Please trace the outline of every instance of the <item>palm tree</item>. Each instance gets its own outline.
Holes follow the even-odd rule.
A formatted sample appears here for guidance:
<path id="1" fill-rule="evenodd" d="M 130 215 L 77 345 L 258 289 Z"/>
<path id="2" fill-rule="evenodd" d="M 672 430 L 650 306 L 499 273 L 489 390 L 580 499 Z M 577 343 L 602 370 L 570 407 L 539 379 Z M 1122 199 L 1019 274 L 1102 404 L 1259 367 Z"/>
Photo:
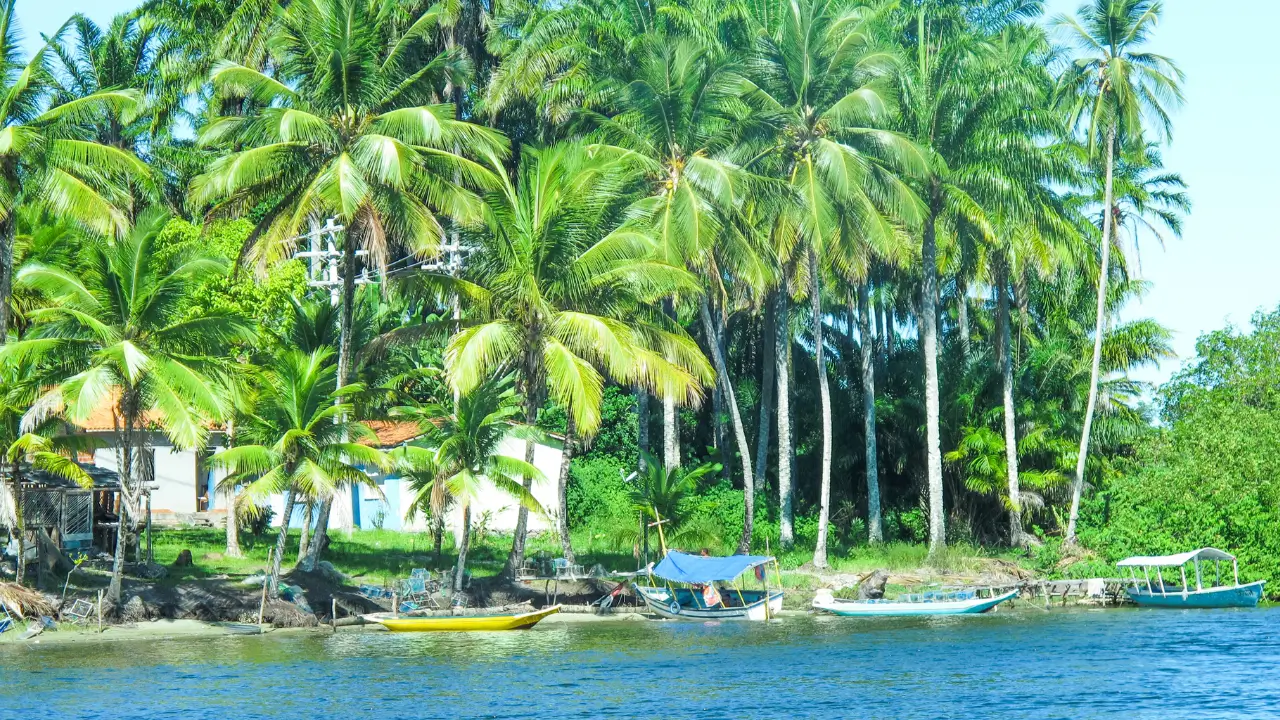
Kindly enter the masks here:
<path id="1" fill-rule="evenodd" d="M 126 535 L 130 516 L 136 517 L 141 490 L 140 456 L 148 440 L 143 425 L 157 425 L 177 448 L 200 448 L 207 439 L 210 422 L 226 417 L 225 387 L 230 369 L 222 360 L 230 344 L 252 340 L 250 327 L 238 317 L 214 309 L 185 321 L 178 316 L 186 287 L 226 271 L 225 265 L 205 257 L 157 253 L 156 241 L 169 216 L 160 211 L 147 211 L 127 238 L 86 246 L 81 265 L 66 268 L 29 262 L 17 275 L 17 286 L 41 292 L 49 305 L 26 313 L 33 325 L 28 337 L 8 344 L 0 352 L 0 361 L 16 363 L 49 361 L 54 385 L 34 403 L 25 422 L 34 427 L 51 414 L 61 412 L 74 422 L 81 422 L 104 403 L 111 403 L 117 422 L 117 468 L 121 478 L 121 517 L 108 599 L 118 605 Z"/>
<path id="2" fill-rule="evenodd" d="M 932 156 L 932 170 L 919 189 L 925 208 L 921 242 L 921 288 L 918 323 L 925 368 L 926 462 L 929 498 L 930 554 L 941 552 L 946 542 L 943 489 L 938 362 L 939 249 L 968 235 L 994 242 L 999 211 L 1007 207 L 1017 208 L 1016 192 L 1023 191 L 1023 175 L 1016 176 L 1016 186 L 1006 182 L 1019 166 L 1002 160 L 1000 142 L 1012 142 L 1018 151 L 1038 140 L 1033 134 L 1011 122 L 1011 112 L 1026 91 L 1017 84 L 1026 81 L 1006 68 L 993 67 L 992 59 L 1002 57 L 996 45 L 1002 31 L 1017 25 L 1023 16 L 1036 9 L 1035 3 L 1018 2 L 993 4 L 977 23 L 959 4 L 921 0 L 910 11 L 898 16 L 905 60 L 898 74 L 903 129 Z M 1033 115 L 1042 109 L 1031 107 Z"/>
<path id="3" fill-rule="evenodd" d="M 514 182 L 503 179 L 498 190 L 485 194 L 485 226 L 468 237 L 476 249 L 459 278 L 425 273 L 414 282 L 463 297 L 468 310 L 465 325 L 449 341 L 445 364 L 454 389 L 465 396 L 500 369 L 514 370 L 525 402 L 525 421 L 532 426 L 547 397 L 566 409 L 567 427 L 558 487 L 562 503 L 577 439 L 593 435 L 600 425 L 600 408 L 605 377 L 687 401 L 696 401 L 711 372 L 693 340 L 648 307 L 666 295 L 696 292 L 696 281 L 687 271 L 655 259 L 647 236 L 626 230 L 608 231 L 622 209 L 627 182 L 636 175 L 624 162 L 573 143 L 538 151 L 525 150 Z M 508 569 L 514 571 L 523 561 L 525 524 L 518 522 Z M 565 558 L 573 558 L 566 518 L 561 512 L 560 533 Z"/>
<path id="4" fill-rule="evenodd" d="M 1068 33 L 1080 52 L 1060 78 L 1059 99 L 1067 109 L 1070 125 L 1084 132 L 1089 148 L 1100 156 L 1105 167 L 1102 232 L 1091 386 L 1082 429 L 1066 537 L 1068 544 L 1076 543 L 1076 526 L 1095 407 L 1105 329 L 1105 302 L 1112 241 L 1114 164 L 1117 151 L 1126 147 L 1145 148 L 1146 123 L 1153 120 L 1159 133 L 1167 137 L 1172 130 L 1168 111 L 1182 103 L 1182 73 L 1170 58 L 1143 50 L 1158 23 L 1164 5 L 1157 0 L 1094 0 L 1078 8 L 1077 17 L 1059 16 L 1054 23 Z"/>
<path id="5" fill-rule="evenodd" d="M 973 195 L 983 203 L 991 227 L 970 227 L 965 237 L 976 237 L 973 265 L 985 266 L 996 296 L 995 352 L 1002 380 L 1005 465 L 1009 504 L 1009 543 L 1015 546 L 1023 544 L 1023 534 L 1014 384 L 1010 297 L 1014 284 L 1023 281 L 1028 272 L 1050 273 L 1055 266 L 1068 264 L 1080 246 L 1079 217 L 1050 186 L 1071 186 L 1081 181 L 1068 152 L 1058 140 L 1065 132 L 1056 113 L 1050 111 L 1052 80 L 1046 68 L 1052 51 L 1043 30 L 1013 23 L 991 39 L 985 71 L 981 71 L 978 92 L 995 97 L 977 117 L 978 122 L 961 152 L 953 153 L 951 162 L 962 169 Z"/>
<path id="6" fill-rule="evenodd" d="M 126 114 L 137 109 L 139 94 L 129 89 L 105 89 L 76 98 L 46 102 L 53 82 L 49 69 L 48 44 L 24 63 L 21 58 L 21 39 L 14 19 L 16 0 L 0 0 L 0 343 L 6 342 L 10 321 L 10 304 L 14 267 L 14 241 L 19 207 L 44 210 L 56 217 L 68 219 L 97 234 L 122 237 L 127 233 L 135 207 L 131 184 L 153 192 L 148 168 L 130 152 L 84 139 L 79 125 L 104 110 Z"/>
<path id="7" fill-rule="evenodd" d="M 748 188 L 743 171 L 725 157 L 750 115 L 750 109 L 739 97 L 747 84 L 740 73 L 741 60 L 716 44 L 669 33 L 649 33 L 633 55 L 633 61 L 604 81 L 598 92 L 622 110 L 611 117 L 593 115 L 603 137 L 637 155 L 649 179 L 646 197 L 631 206 L 629 225 L 650 236 L 661 261 L 686 266 L 704 280 L 708 291 L 697 295 L 697 312 L 708 353 L 715 365 L 718 388 L 727 405 L 743 475 L 746 514 L 739 552 L 748 552 L 753 530 L 755 484 L 750 446 L 720 338 L 735 296 L 756 294 L 767 284 L 766 272 L 749 240 L 730 227 Z M 664 397 L 664 416 L 669 419 L 665 435 L 675 439 L 673 399 Z"/>
<path id="8" fill-rule="evenodd" d="M 919 201 L 898 174 L 922 173 L 928 164 L 912 142 L 887 129 L 895 113 L 886 81 L 892 55 L 878 41 L 884 9 L 847 0 L 804 0 L 800 2 L 774 2 L 752 7 L 758 29 L 759 69 L 751 76 L 756 90 L 747 100 L 773 119 L 776 132 L 746 167 L 754 172 L 770 173 L 782 181 L 795 201 L 781 207 L 773 236 L 785 243 L 779 256 L 784 263 L 796 258 L 798 281 L 810 301 L 822 420 L 822 446 L 819 524 L 813 564 L 825 568 L 833 448 L 831 399 L 824 354 L 822 290 L 825 276 L 866 277 L 868 255 L 900 245 L 899 223 L 919 223 Z"/>
<path id="9" fill-rule="evenodd" d="M 542 474 L 531 462 L 501 454 L 502 445 L 512 438 L 533 438 L 533 428 L 515 422 L 523 410 L 509 379 L 486 380 L 459 397 L 452 407 L 443 404 L 397 408 L 394 415 L 418 420 L 424 435 L 420 447 L 406 446 L 392 452 L 397 459 L 420 470 L 411 480 L 415 496 L 413 507 L 428 507 L 434 517 L 441 517 L 447 506 L 456 503 L 462 505 L 463 527 L 458 541 L 458 559 L 452 584 L 455 592 L 463 591 L 466 562 L 471 540 L 471 507 L 481 495 L 487 483 L 520 502 L 522 508 L 540 513 L 545 512 L 524 483 L 544 479 Z"/>
<path id="10" fill-rule="evenodd" d="M 238 502 L 256 505 L 276 494 L 284 494 L 284 507 L 269 579 L 271 589 L 277 589 L 287 535 L 298 496 L 322 500 L 354 485 L 378 486 L 361 466 L 385 468 L 389 462 L 381 451 L 358 442 L 376 440 L 376 436 L 364 424 L 348 420 L 353 409 L 345 398 L 361 389 L 356 383 L 338 387 L 331 349 L 323 348 L 307 353 L 295 349 L 287 350 L 264 370 L 249 412 L 238 425 L 237 439 L 244 442 L 213 455 L 212 464 L 230 469 L 230 473 L 221 483 L 224 490 L 243 485 Z"/>
<path id="11" fill-rule="evenodd" d="M 105 90 L 132 89 L 139 92 L 139 106 L 126 108 L 106 106 L 80 119 L 80 123 L 97 142 L 136 153 L 140 142 L 158 130 L 163 133 L 173 120 L 181 98 L 171 94 L 164 96 L 154 93 L 161 68 L 156 64 L 160 25 L 155 18 L 145 13 L 119 14 L 106 29 L 78 12 L 70 18 L 50 48 L 57 61 L 52 64 L 53 103 L 59 104 L 91 96 Z"/>
<path id="12" fill-rule="evenodd" d="M 341 262 L 342 283 L 337 382 L 344 385 L 351 377 L 354 342 L 352 329 L 358 253 L 366 253 L 368 262 L 383 271 L 393 251 L 427 256 L 435 253 L 445 232 L 437 212 L 459 221 L 477 221 L 481 206 L 465 187 L 493 183 L 489 170 L 464 158 L 461 151 L 505 154 L 505 140 L 493 131 L 456 119 L 453 104 L 440 104 L 443 82 L 461 82 L 449 53 L 435 54 L 428 37 L 440 20 L 439 12 L 425 11 L 408 23 L 399 22 L 392 0 L 306 0 L 291 3 L 276 18 L 270 42 L 276 77 L 242 64 L 225 60 L 215 65 L 211 77 L 214 88 L 255 101 L 248 114 L 224 116 L 209 123 L 200 134 L 202 144 L 233 149 L 192 182 L 190 202 L 195 209 L 213 205 L 212 213 L 239 215 L 254 207 L 264 212 L 247 241 L 242 259 L 255 259 L 263 266 L 290 254 L 309 223 L 332 217 L 345 228 Z M 322 553 L 331 503 L 321 504 L 313 561 Z"/>
<path id="13" fill-rule="evenodd" d="M 636 477 L 629 494 L 632 507 L 639 515 L 644 528 L 639 531 L 647 535 L 649 527 L 661 528 L 659 532 L 665 549 L 704 547 L 716 544 L 720 540 L 707 525 L 690 516 L 687 501 L 695 495 L 702 479 L 720 472 L 722 468 L 717 462 L 707 462 L 688 470 L 682 467 L 666 468 L 651 455 L 644 458 L 645 470 Z M 619 547 L 638 545 L 640 540 L 634 528 L 618 527 L 615 536 L 615 544 Z"/>

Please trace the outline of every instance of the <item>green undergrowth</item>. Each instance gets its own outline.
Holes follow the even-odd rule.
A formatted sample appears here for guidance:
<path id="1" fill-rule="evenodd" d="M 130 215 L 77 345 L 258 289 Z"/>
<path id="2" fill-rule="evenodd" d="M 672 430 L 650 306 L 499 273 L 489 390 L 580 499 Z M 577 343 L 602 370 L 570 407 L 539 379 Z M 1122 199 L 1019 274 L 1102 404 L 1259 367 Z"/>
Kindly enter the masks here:
<path id="1" fill-rule="evenodd" d="M 443 572 L 457 562 L 452 536 L 446 535 L 441 556 L 435 557 L 430 534 L 387 530 L 358 530 L 350 533 L 337 531 L 330 534 L 330 546 L 325 558 L 341 571 L 360 583 L 379 584 L 407 576 L 414 567 Z M 170 567 L 168 582 L 223 576 L 245 577 L 266 568 L 268 550 L 275 545 L 275 533 L 241 536 L 242 558 L 225 556 L 225 534 L 221 529 L 201 528 L 158 529 L 154 536 L 154 554 L 156 562 Z M 829 568 L 823 573 L 862 573 L 881 568 L 893 572 L 908 572 L 926 567 L 948 572 L 977 572 L 993 557 L 1017 562 L 1020 558 L 1012 552 L 965 545 L 951 546 L 931 563 L 926 545 L 892 543 L 876 546 L 861 546 L 828 557 Z M 641 564 L 631 551 L 618 551 L 603 533 L 583 530 L 572 534 L 578 563 L 588 570 L 597 564 L 612 571 L 631 571 Z M 511 547 L 510 535 L 488 534 L 472 543 L 467 566 L 474 577 L 489 577 L 500 573 Z M 809 591 L 817 587 L 817 579 L 809 574 L 813 550 L 797 547 L 778 556 L 785 587 Z M 562 553 L 558 538 L 550 532 L 531 534 L 527 554 L 560 557 Z M 299 532 L 291 531 L 284 560 L 286 569 L 296 563 Z M 191 551 L 193 566 L 174 568 L 173 564 L 183 549 Z M 649 558 L 655 562 L 661 557 L 658 547 L 652 547 Z"/>

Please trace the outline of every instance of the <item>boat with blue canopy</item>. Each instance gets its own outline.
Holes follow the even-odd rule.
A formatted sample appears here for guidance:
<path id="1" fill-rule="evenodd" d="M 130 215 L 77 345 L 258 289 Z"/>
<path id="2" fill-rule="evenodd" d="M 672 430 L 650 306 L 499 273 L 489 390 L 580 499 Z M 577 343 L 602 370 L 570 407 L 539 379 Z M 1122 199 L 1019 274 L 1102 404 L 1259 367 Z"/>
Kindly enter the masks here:
<path id="1" fill-rule="evenodd" d="M 929 592 L 909 594 L 895 599 L 851 600 L 836 598 L 829 589 L 819 589 L 815 595 L 812 605 L 815 609 L 846 617 L 901 616 L 921 616 L 975 614 L 991 611 L 1000 604 L 1018 596 L 1017 590 L 997 594 L 989 591 L 985 597 L 978 589 L 967 589 L 944 592 Z"/>
<path id="2" fill-rule="evenodd" d="M 1117 563 L 1118 568 L 1129 568 L 1130 584 L 1126 589 L 1127 594 L 1137 605 L 1148 607 L 1201 608 L 1256 607 L 1262 596 L 1265 579 L 1244 584 L 1240 583 L 1237 557 L 1214 547 L 1201 549 L 1168 556 L 1137 556 L 1124 559 Z M 1222 561 L 1231 561 L 1233 585 L 1222 584 Z M 1163 576 L 1163 570 L 1178 567 L 1181 585 L 1167 582 Z M 1205 586 L 1203 564 L 1212 560 L 1214 576 L 1212 585 Z M 1188 584 L 1187 563 L 1194 566 L 1194 589 Z M 1144 577 L 1140 579 L 1136 576 L 1136 568 L 1142 568 Z"/>
<path id="3" fill-rule="evenodd" d="M 769 586 L 769 564 L 777 571 L 776 559 L 769 556 L 740 555 L 725 557 L 710 557 L 671 551 L 648 574 L 666 581 L 665 585 L 635 585 L 636 592 L 656 614 L 663 618 L 700 621 L 715 620 L 741 620 L 764 621 L 776 615 L 782 608 L 783 593 L 781 589 L 771 590 Z M 750 572 L 761 585 L 761 589 L 744 589 L 739 578 Z"/>

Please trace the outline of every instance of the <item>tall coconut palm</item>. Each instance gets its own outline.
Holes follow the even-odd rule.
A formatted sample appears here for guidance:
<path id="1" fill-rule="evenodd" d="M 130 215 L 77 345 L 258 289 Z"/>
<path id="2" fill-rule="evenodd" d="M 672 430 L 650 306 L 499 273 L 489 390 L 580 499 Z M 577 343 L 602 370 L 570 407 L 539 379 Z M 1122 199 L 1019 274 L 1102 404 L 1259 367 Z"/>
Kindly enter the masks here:
<path id="1" fill-rule="evenodd" d="M 697 281 L 689 272 L 654 258 L 653 247 L 647 235 L 626 230 L 608 231 L 626 203 L 624 189 L 636 176 L 624 160 L 611 159 L 606 151 L 565 143 L 542 151 L 525 150 L 514 181 L 502 179 L 499 189 L 485 194 L 485 226 L 468 235 L 476 250 L 459 278 L 425 273 L 413 282 L 460 295 L 467 310 L 462 329 L 450 339 L 446 356 L 448 374 L 455 391 L 465 395 L 500 369 L 514 369 L 524 398 L 526 423 L 532 424 L 546 397 L 566 409 L 568 425 L 557 490 L 563 502 L 570 464 L 578 437 L 589 437 L 599 430 L 603 384 L 607 378 L 687 402 L 699 400 L 702 384 L 710 379 L 710 369 L 692 339 L 651 307 L 666 295 L 696 293 Z M 523 561 L 524 525 L 518 525 L 508 569 L 517 569 Z M 560 536 L 566 557 L 572 557 L 566 518 L 560 513 Z"/>
<path id="2" fill-rule="evenodd" d="M 1172 128 L 1169 111 L 1184 102 L 1180 86 L 1184 74 L 1170 58 L 1143 50 L 1158 24 L 1164 5 L 1157 0 L 1095 0 L 1079 7 L 1076 17 L 1060 16 L 1054 20 L 1077 47 L 1079 54 L 1073 59 L 1060 79 L 1059 99 L 1067 110 L 1071 126 L 1083 133 L 1090 149 L 1105 167 L 1103 214 L 1091 387 L 1080 440 L 1066 540 L 1075 544 L 1079 502 L 1082 493 L 1097 391 L 1105 326 L 1106 283 L 1109 272 L 1114 203 L 1113 180 L 1116 153 L 1126 147 L 1141 148 L 1146 145 L 1147 125 L 1154 123 L 1156 132 L 1167 137 Z"/>
<path id="3" fill-rule="evenodd" d="M 546 513 L 525 484 L 545 477 L 531 462 L 502 454 L 502 447 L 509 439 L 532 438 L 533 429 L 515 421 L 524 411 L 509 379 L 489 379 L 477 385 L 451 405 L 436 404 L 397 408 L 394 415 L 417 420 L 424 434 L 418 443 L 391 451 L 394 458 L 417 469 L 413 485 L 415 508 L 429 508 L 434 517 L 441 517 L 449 504 L 462 505 L 462 532 L 458 539 L 458 558 L 452 583 L 454 590 L 460 593 L 464 588 L 466 563 L 471 541 L 471 507 L 482 495 L 487 484 L 517 500 L 524 510 Z"/>
<path id="4" fill-rule="evenodd" d="M 990 209 L 983 215 L 966 217 L 980 222 L 966 229 L 965 237 L 977 237 L 973 263 L 985 267 L 996 296 L 996 358 L 1002 380 L 1005 464 L 1009 507 L 1009 540 L 1015 547 L 1023 542 L 1013 364 L 1011 293 L 1030 271 L 1046 275 L 1059 263 L 1069 262 L 1082 243 L 1078 227 L 1079 217 L 1052 188 L 1077 184 L 1081 178 L 1067 151 L 1058 140 L 1064 133 L 1058 114 L 1051 111 L 1052 79 L 1046 68 L 1052 51 L 1043 30 L 1014 23 L 990 39 L 976 91 L 994 98 L 985 102 L 986 109 L 975 115 L 975 127 L 961 151 L 952 153 L 950 162 L 960 169 L 973 197 Z M 990 220 L 990 227 L 982 225 L 983 217 Z"/>
<path id="5" fill-rule="evenodd" d="M 912 142 L 888 129 L 895 115 L 888 77 L 893 52 L 881 45 L 880 32 L 888 6 L 879 7 L 854 0 L 804 0 L 800 2 L 772 2 L 753 6 L 754 21 L 759 28 L 757 71 L 750 76 L 756 89 L 747 100 L 773 119 L 774 133 L 747 169 L 770 174 L 782 181 L 793 199 L 779 213 L 774 236 L 784 243 L 781 259 L 796 258 L 799 284 L 810 301 L 822 418 L 821 491 L 815 565 L 825 568 L 833 449 L 831 400 L 823 349 L 823 287 L 827 274 L 865 277 L 868 256 L 875 250 L 899 244 L 898 223 L 919 224 L 919 201 L 898 173 L 923 174 L 928 162 Z"/>
<path id="6" fill-rule="evenodd" d="M 629 226 L 650 236 L 661 261 L 685 266 L 703 278 L 708 292 L 696 295 L 696 310 L 709 357 L 713 360 L 719 392 L 728 411 L 742 471 L 745 506 L 744 531 L 737 550 L 747 553 L 753 531 L 755 475 L 745 426 L 720 339 L 735 296 L 758 294 L 767 281 L 765 270 L 749 240 L 731 226 L 747 193 L 747 177 L 726 155 L 750 116 L 750 108 L 739 98 L 747 83 L 739 71 L 742 62 L 718 44 L 672 34 L 650 33 L 633 54 L 634 61 L 603 82 L 599 92 L 622 111 L 612 116 L 592 116 L 605 139 L 636 154 L 648 177 L 646 196 L 631 207 Z M 674 436 L 673 422 L 665 434 Z"/>
<path id="7" fill-rule="evenodd" d="M 352 407 L 344 398 L 360 389 L 355 383 L 339 388 L 331 351 L 326 348 L 306 353 L 291 348 L 265 367 L 249 412 L 238 425 L 237 437 L 244 442 L 213 455 L 212 464 L 231 470 L 221 484 L 225 489 L 243 485 L 238 502 L 258 505 L 277 494 L 284 495 L 284 506 L 269 581 L 273 591 L 278 585 L 288 530 L 292 519 L 296 498 L 323 499 L 353 485 L 377 486 L 361 466 L 388 467 L 388 461 L 382 452 L 359 442 L 376 440 L 374 433 L 361 423 L 350 421 Z"/>
<path id="8" fill-rule="evenodd" d="M 943 489 L 938 354 L 939 249 L 967 232 L 988 239 L 995 238 L 992 215 L 1009 200 L 1002 179 L 1009 170 L 991 162 L 1000 150 L 992 144 L 1000 135 L 992 131 L 1003 127 L 1009 105 L 1007 77 L 991 75 L 990 57 L 995 51 L 992 40 L 1035 7 L 1035 2 L 994 3 L 979 24 L 958 4 L 921 0 L 910 11 L 897 16 L 905 61 L 898 74 L 903 130 L 932 156 L 931 173 L 920 185 L 920 196 L 925 206 L 924 221 L 919 235 L 921 252 L 921 288 L 918 318 L 925 370 L 926 454 L 931 556 L 944 549 L 946 541 Z M 1006 131 L 1007 137 L 1021 140 L 1026 135 Z"/>
<path id="9" fill-rule="evenodd" d="M 153 191 L 148 168 L 132 153 L 85 139 L 79 125 L 105 109 L 127 115 L 136 110 L 140 94 L 130 89 L 107 88 L 77 98 L 48 100 L 53 81 L 49 68 L 49 45 L 44 46 L 23 63 L 21 38 L 14 18 L 16 0 L 0 0 L 0 343 L 6 342 L 10 321 L 9 298 L 12 290 L 16 217 L 19 207 L 39 208 L 102 235 L 121 237 L 128 232 L 132 214 L 136 211 L 131 184 Z"/>
<path id="10" fill-rule="evenodd" d="M 186 288 L 226 271 L 225 265 L 205 257 L 157 253 L 156 240 L 168 217 L 164 212 L 147 211 L 126 239 L 87 245 L 81 264 L 68 268 L 29 262 L 17 275 L 18 286 L 43 293 L 49 305 L 26 313 L 33 326 L 27 338 L 7 344 L 0 352 L 1 362 L 51 361 L 53 386 L 36 401 L 24 422 L 33 428 L 51 413 L 62 412 L 70 421 L 81 422 L 103 404 L 110 404 L 119 423 L 116 440 L 117 468 L 121 478 L 121 517 L 108 600 L 118 605 L 126 539 L 130 518 L 137 516 L 142 487 L 141 455 L 147 443 L 146 425 L 160 428 L 176 448 L 200 448 L 207 439 L 210 421 L 223 419 L 228 407 L 222 390 L 228 375 L 225 354 L 233 343 L 252 340 L 251 328 L 241 319 L 226 312 L 213 310 L 187 320 L 179 318 Z"/>
<path id="11" fill-rule="evenodd" d="M 255 206 L 264 213 L 246 242 L 242 260 L 253 259 L 264 265 L 288 256 L 311 222 L 331 217 L 344 227 L 340 266 L 342 278 L 338 383 L 348 383 L 352 371 L 354 303 L 358 253 L 367 253 L 367 263 L 384 271 L 393 251 L 427 256 L 435 252 L 445 231 L 438 213 L 457 221 L 478 220 L 481 206 L 465 187 L 493 183 L 489 170 L 463 157 L 463 152 L 505 153 L 505 140 L 495 132 L 457 119 L 452 104 L 438 104 L 445 82 L 460 82 L 448 53 L 435 54 L 429 41 L 441 18 L 438 12 L 424 11 L 409 24 L 396 21 L 397 4 L 392 0 L 303 0 L 290 3 L 277 17 L 270 43 L 276 76 L 227 60 L 216 64 L 210 78 L 214 86 L 256 101 L 249 114 L 220 117 L 201 130 L 201 143 L 232 150 L 193 181 L 189 203 L 195 208 L 212 207 L 213 214 L 240 214 Z M 331 503 L 322 503 L 311 562 L 323 551 Z"/>

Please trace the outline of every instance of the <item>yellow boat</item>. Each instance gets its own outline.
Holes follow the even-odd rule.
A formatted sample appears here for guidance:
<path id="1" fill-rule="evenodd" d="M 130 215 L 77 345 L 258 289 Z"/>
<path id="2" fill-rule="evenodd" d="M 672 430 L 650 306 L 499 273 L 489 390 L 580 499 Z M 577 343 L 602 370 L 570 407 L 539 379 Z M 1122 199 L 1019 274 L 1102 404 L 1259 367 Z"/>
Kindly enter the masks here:
<path id="1" fill-rule="evenodd" d="M 444 616 L 428 617 L 379 617 L 374 619 L 389 630 L 395 632 L 442 632 L 465 631 L 493 631 L 529 629 L 545 618 L 560 611 L 560 604 L 539 610 L 515 615 Z"/>

